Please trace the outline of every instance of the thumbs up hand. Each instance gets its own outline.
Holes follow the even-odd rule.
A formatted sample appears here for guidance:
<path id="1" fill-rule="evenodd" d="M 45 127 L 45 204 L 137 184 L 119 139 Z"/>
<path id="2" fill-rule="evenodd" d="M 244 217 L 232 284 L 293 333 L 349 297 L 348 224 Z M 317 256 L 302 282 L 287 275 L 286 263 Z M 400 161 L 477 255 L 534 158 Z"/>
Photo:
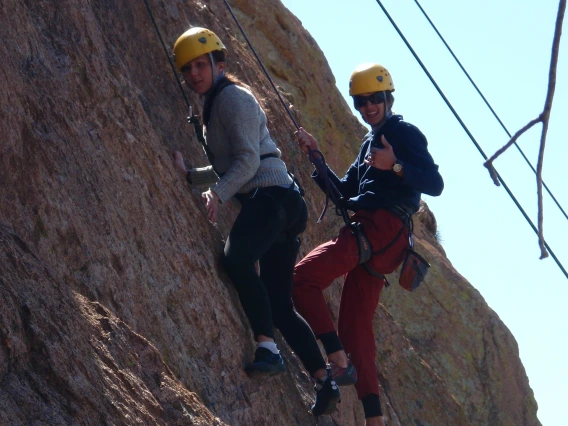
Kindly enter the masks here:
<path id="1" fill-rule="evenodd" d="M 391 170 L 396 161 L 397 160 L 392 147 L 386 139 L 384 135 L 381 135 L 381 140 L 385 148 L 378 148 L 372 147 L 369 154 L 364 161 L 366 165 L 377 168 L 381 170 Z"/>

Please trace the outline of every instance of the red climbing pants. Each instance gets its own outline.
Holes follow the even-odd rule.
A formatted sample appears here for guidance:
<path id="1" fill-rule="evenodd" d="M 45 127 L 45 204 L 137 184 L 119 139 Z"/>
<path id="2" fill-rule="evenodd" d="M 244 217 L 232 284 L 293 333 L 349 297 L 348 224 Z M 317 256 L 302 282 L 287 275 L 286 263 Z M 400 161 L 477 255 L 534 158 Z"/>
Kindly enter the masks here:
<path id="1" fill-rule="evenodd" d="M 356 238 L 349 227 L 345 226 L 334 239 L 317 247 L 296 265 L 294 272 L 293 300 L 297 310 L 308 322 L 316 336 L 336 331 L 333 321 L 322 292 L 338 277 L 344 276 L 338 319 L 338 336 L 346 352 L 351 355 L 351 359 L 358 373 L 358 381 L 356 387 L 359 399 L 371 393 L 379 395 L 379 385 L 375 357 L 376 353 L 373 329 L 373 318 L 385 280 L 371 276 L 365 269 L 358 264 L 358 247 Z M 374 270 L 382 274 L 392 273 L 403 260 L 408 243 L 408 232 L 400 232 L 403 223 L 401 219 L 390 211 L 380 209 L 373 211 L 358 211 L 351 219 L 363 225 L 364 232 L 376 252 L 397 238 L 393 245 L 382 253 L 373 256 L 368 263 Z"/>

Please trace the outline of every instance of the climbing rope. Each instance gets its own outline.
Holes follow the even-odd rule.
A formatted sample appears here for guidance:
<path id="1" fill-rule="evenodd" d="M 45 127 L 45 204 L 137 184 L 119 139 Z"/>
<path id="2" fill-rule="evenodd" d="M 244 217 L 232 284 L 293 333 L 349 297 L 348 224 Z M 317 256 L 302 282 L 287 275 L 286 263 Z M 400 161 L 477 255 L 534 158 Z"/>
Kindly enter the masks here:
<path id="1" fill-rule="evenodd" d="M 388 19 L 403 41 L 409 50 L 421 67 L 444 101 L 473 143 L 485 160 L 489 159 L 488 158 L 450 102 L 413 48 L 386 9 L 380 0 L 376 0 Z M 496 172 L 497 177 L 508 194 L 538 237 L 538 230 L 500 175 Z M 559 267 L 568 280 L 568 273 L 549 245 L 544 241 L 545 246 Z"/>
<path id="2" fill-rule="evenodd" d="M 150 16 L 152 22 L 160 41 L 167 58 L 168 58 L 169 63 L 183 98 L 189 110 L 191 110 L 190 103 L 186 95 L 180 80 L 176 71 L 170 55 L 161 35 L 161 33 L 154 18 L 154 16 L 147 0 L 144 0 L 147 10 Z"/>
<path id="3" fill-rule="evenodd" d="M 210 162 L 212 163 L 213 155 L 206 143 L 203 132 L 203 126 L 198 115 L 193 114 L 193 110 L 175 68 L 170 55 L 163 40 L 161 33 L 158 27 L 152 11 L 147 0 L 144 0 L 146 7 L 163 49 L 167 58 L 180 91 L 189 111 L 189 115 L 187 118 L 188 123 L 193 125 L 197 140 L 200 142 Z"/>
<path id="4" fill-rule="evenodd" d="M 277 95 L 280 101 L 294 125 L 297 130 L 301 129 L 292 114 L 288 106 L 284 101 L 280 93 L 277 89 L 272 79 L 263 64 L 252 44 L 248 38 L 244 30 L 233 11 L 230 5 L 227 0 L 223 0 L 229 12 L 233 18 L 236 24 L 251 50 L 258 62 L 261 68 L 271 85 L 273 89 Z"/>

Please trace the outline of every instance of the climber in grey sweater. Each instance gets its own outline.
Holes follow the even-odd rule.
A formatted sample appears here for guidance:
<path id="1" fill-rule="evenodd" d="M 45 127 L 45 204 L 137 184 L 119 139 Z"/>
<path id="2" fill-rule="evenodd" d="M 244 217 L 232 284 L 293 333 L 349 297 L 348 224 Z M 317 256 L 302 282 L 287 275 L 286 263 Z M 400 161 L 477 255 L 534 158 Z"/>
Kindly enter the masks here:
<path id="1" fill-rule="evenodd" d="M 243 204 L 227 239 L 224 252 L 225 268 L 235 287 L 258 344 L 253 362 L 244 368 L 249 377 L 279 374 L 285 372 L 285 365 L 274 339 L 274 327 L 277 327 L 317 384 L 316 401 L 311 410 L 314 415 L 331 414 L 340 398 L 339 391 L 323 358 L 311 328 L 295 310 L 292 300 L 293 271 L 300 245 L 298 235 L 305 230 L 307 221 L 307 207 L 293 178 L 288 173 L 280 151 L 268 133 L 266 115 L 251 91 L 224 75 L 226 49 L 218 37 L 211 31 L 203 28 L 192 28 L 178 38 L 174 46 L 176 66 L 192 90 L 201 96 L 204 102 L 202 116 L 206 131 L 205 151 L 211 166 L 186 170 L 181 152 L 174 153 L 174 167 L 193 185 L 209 185 L 209 189 L 202 194 L 209 220 L 215 224 L 219 206 L 234 195 Z M 255 269 L 256 261 L 259 266 L 260 276 Z"/>
<path id="2" fill-rule="evenodd" d="M 288 174 L 285 163 L 280 159 L 281 153 L 272 139 L 266 126 L 266 115 L 251 92 L 246 88 L 233 84 L 227 84 L 216 96 L 212 106 L 206 132 L 207 145 L 213 156 L 211 166 L 189 170 L 189 178 L 194 185 L 211 185 L 210 190 L 216 194 L 220 201 L 224 202 L 237 193 L 245 194 L 256 188 L 272 186 L 290 186 L 292 180 Z M 214 90 L 218 88 L 223 80 L 217 79 Z M 221 177 L 217 179 L 217 172 Z"/>

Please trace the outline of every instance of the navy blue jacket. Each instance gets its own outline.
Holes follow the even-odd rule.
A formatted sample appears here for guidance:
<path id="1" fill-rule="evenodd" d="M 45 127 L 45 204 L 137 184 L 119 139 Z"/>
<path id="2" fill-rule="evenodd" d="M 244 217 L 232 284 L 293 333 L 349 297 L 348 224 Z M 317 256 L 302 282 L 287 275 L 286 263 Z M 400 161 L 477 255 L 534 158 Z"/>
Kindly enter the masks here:
<path id="1" fill-rule="evenodd" d="M 427 148 L 427 141 L 425 137 L 417 127 L 404 121 L 400 115 L 393 115 L 387 121 L 374 135 L 372 131 L 365 136 L 358 156 L 343 178 L 339 179 L 332 170 L 328 168 L 328 176 L 347 201 L 348 210 L 356 211 L 361 209 L 372 210 L 397 206 L 402 206 L 414 213 L 419 209 L 421 193 L 436 196 L 440 195 L 444 186 L 443 180 Z M 371 147 L 384 148 L 380 138 L 383 134 L 388 142 L 392 147 L 396 158 L 403 164 L 404 178 L 400 178 L 391 170 L 382 170 L 365 165 L 364 160 L 369 153 Z M 312 176 L 318 185 L 323 188 L 323 182 L 316 170 Z"/>

